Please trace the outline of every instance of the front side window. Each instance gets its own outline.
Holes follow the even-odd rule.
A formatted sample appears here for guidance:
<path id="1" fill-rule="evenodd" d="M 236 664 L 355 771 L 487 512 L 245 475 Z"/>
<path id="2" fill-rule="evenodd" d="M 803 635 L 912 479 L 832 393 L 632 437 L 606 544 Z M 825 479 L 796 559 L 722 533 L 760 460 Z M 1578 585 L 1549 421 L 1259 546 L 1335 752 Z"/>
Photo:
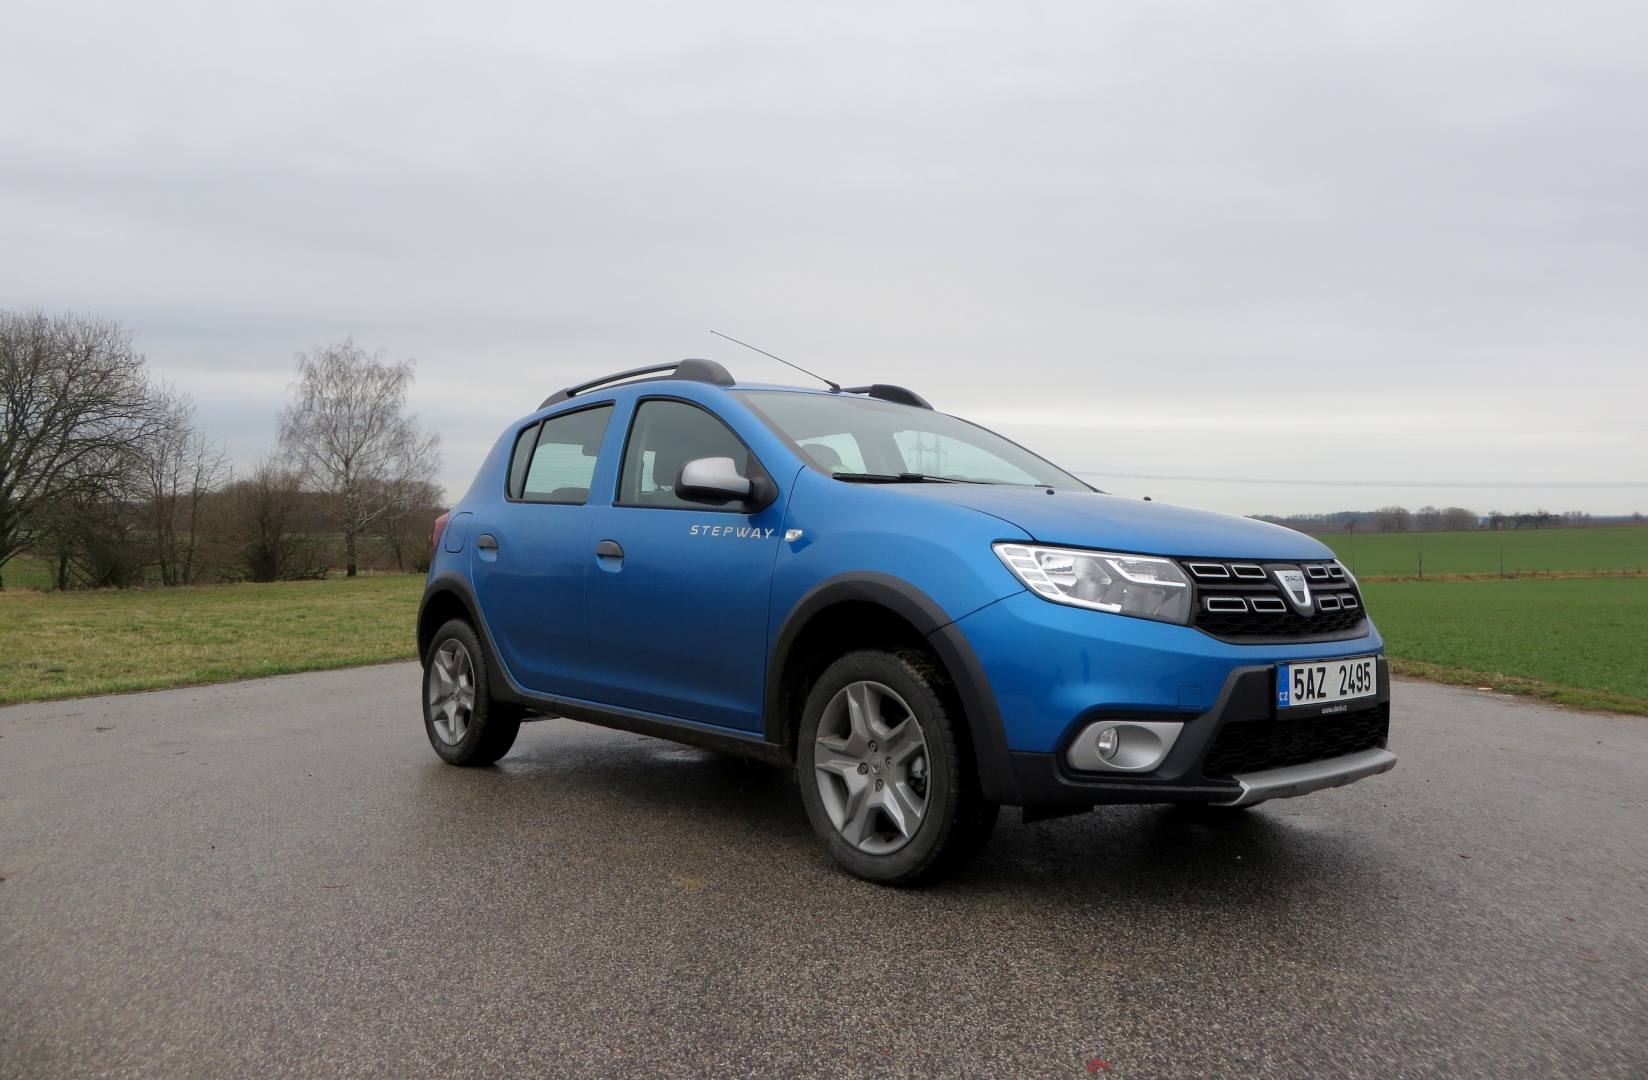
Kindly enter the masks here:
<path id="1" fill-rule="evenodd" d="M 617 500 L 622 505 L 704 510 L 717 508 L 678 497 L 673 489 L 686 463 L 700 458 L 719 457 L 731 458 L 740 474 L 752 478 L 767 475 L 748 449 L 724 423 L 702 408 L 676 400 L 645 400 L 638 407 L 626 449 Z"/>
<path id="2" fill-rule="evenodd" d="M 975 483 L 1038 486 L 1077 491 L 1092 491 L 1090 486 L 1007 439 L 967 421 L 930 410 L 858 396 L 774 391 L 734 391 L 774 432 L 790 440 L 819 472 L 842 478 L 920 476 Z"/>
<path id="3" fill-rule="evenodd" d="M 528 502 L 567 504 L 583 504 L 587 502 L 600 445 L 613 412 L 613 406 L 608 404 L 546 419 L 535 429 L 529 428 L 519 436 L 510 473 L 511 497 Z"/>

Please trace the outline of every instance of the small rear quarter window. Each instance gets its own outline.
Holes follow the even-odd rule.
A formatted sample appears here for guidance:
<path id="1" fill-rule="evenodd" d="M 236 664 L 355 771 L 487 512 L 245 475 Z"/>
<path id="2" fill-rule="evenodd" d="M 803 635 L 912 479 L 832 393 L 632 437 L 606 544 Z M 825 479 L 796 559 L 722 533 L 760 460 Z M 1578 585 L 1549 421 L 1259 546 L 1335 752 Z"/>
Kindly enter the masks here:
<path id="1" fill-rule="evenodd" d="M 532 449 L 535 444 L 540 425 L 532 424 L 521 431 L 517 437 L 511 460 L 507 490 L 508 497 L 513 500 L 520 499 L 527 468 L 532 456 Z"/>

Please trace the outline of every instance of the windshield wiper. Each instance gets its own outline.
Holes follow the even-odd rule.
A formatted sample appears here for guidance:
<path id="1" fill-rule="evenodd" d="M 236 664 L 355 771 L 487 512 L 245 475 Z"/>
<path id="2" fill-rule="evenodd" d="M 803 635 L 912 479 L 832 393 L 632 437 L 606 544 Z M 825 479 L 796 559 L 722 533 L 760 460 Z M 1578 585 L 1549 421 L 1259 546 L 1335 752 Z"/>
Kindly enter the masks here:
<path id="1" fill-rule="evenodd" d="M 986 483 L 986 481 L 967 480 L 920 473 L 906 472 L 897 474 L 850 473 L 834 473 L 833 478 L 844 482 L 863 483 L 921 483 L 926 482 L 976 484 Z"/>

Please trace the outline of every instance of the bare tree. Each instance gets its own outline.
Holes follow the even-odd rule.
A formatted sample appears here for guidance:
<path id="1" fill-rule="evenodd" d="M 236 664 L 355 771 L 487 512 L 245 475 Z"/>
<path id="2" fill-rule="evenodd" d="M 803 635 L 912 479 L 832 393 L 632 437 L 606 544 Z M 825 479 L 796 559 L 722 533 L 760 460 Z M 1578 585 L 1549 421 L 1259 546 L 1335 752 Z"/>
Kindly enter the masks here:
<path id="1" fill-rule="evenodd" d="M 390 494 L 390 508 L 379 521 L 379 533 L 394 558 L 397 570 L 405 571 L 409 560 L 417 572 L 426 572 L 433 556 L 429 548 L 433 523 L 442 511 L 440 488 L 433 483 L 418 481 L 395 485 Z"/>
<path id="2" fill-rule="evenodd" d="M 35 549 L 50 555 L 55 565 L 56 587 L 66 591 L 72 582 L 98 588 L 121 588 L 142 582 L 152 552 L 146 533 L 142 502 L 135 489 L 137 456 L 127 447 L 109 447 L 81 461 L 76 471 L 83 471 L 96 481 L 80 482 L 69 476 L 59 487 L 56 498 L 37 507 L 31 528 Z"/>
<path id="3" fill-rule="evenodd" d="M 325 544 L 315 534 L 315 524 L 320 515 L 315 508 L 315 496 L 303 489 L 303 481 L 280 461 L 267 458 L 255 464 L 248 476 L 226 486 L 215 502 L 227 511 L 228 522 L 220 527 L 234 548 L 232 559 L 238 566 L 230 573 L 257 582 L 278 582 L 282 580 L 319 579 L 332 571 Z"/>
<path id="4" fill-rule="evenodd" d="M 1376 510 L 1373 515 L 1376 528 L 1380 532 L 1408 532 L 1412 517 L 1411 513 L 1406 508 L 1399 506 L 1388 506 Z"/>
<path id="5" fill-rule="evenodd" d="M 324 577 L 329 569 L 317 543 L 303 532 L 306 494 L 302 490 L 300 478 L 274 461 L 258 461 L 250 476 L 231 485 L 226 493 L 233 505 L 233 533 L 239 544 L 240 563 L 246 576 L 255 582 Z"/>
<path id="6" fill-rule="evenodd" d="M 422 433 L 415 417 L 404 415 L 405 397 L 414 377 L 412 362 L 386 362 L 383 351 L 369 356 L 347 337 L 343 342 L 317 348 L 298 357 L 297 399 L 280 414 L 280 447 L 312 487 L 328 495 L 328 513 L 343 531 L 347 576 L 356 576 L 358 539 L 393 506 L 393 493 L 399 485 L 430 481 L 439 469 L 438 433 Z"/>
<path id="7" fill-rule="evenodd" d="M 1433 506 L 1423 506 L 1414 515 L 1414 522 L 1419 531 L 1439 531 L 1443 528 L 1444 518 L 1443 511 Z"/>
<path id="8" fill-rule="evenodd" d="M 154 403 L 159 421 L 153 434 L 138 447 L 135 485 L 147 511 L 154 566 L 163 585 L 187 585 L 199 575 L 197 560 L 201 539 L 201 518 L 204 500 L 222 481 L 227 458 L 221 447 L 195 428 L 193 401 L 164 382 L 155 388 Z"/>
<path id="9" fill-rule="evenodd" d="M 1467 531 L 1476 529 L 1478 525 L 1478 516 L 1475 511 L 1463 507 L 1452 506 L 1443 510 L 1443 530 L 1448 531 Z"/>
<path id="10" fill-rule="evenodd" d="M 141 355 L 132 350 L 130 334 L 106 319 L 75 316 L 48 317 L 40 312 L 0 312 L 0 568 L 20 551 L 36 542 L 44 510 L 59 500 L 96 493 L 122 475 L 130 462 L 124 452 L 155 429 L 155 418 Z"/>

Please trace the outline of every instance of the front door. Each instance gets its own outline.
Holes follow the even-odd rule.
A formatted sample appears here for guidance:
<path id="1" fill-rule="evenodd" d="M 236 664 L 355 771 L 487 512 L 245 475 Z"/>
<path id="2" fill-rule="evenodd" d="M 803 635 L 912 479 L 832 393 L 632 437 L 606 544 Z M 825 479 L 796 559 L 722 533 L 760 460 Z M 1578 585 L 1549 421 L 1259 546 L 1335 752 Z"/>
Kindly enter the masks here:
<path id="1" fill-rule="evenodd" d="M 587 541 L 595 508 L 588 505 L 589 490 L 602 440 L 614 409 L 607 403 L 552 417 L 519 433 L 507 477 L 506 500 L 477 515 L 470 531 L 475 586 L 494 641 L 506 666 L 521 685 L 538 692 L 576 697 L 588 696 L 587 656 L 582 627 Z M 491 547 L 476 543 L 482 534 L 491 537 Z"/>
<path id="2" fill-rule="evenodd" d="M 673 487 L 685 463 L 703 457 L 731 457 L 744 476 L 766 475 L 761 465 L 730 428 L 706 409 L 675 399 L 645 399 L 637 407 L 620 472 L 615 505 L 595 508 L 588 543 L 586 624 L 595 701 L 732 728 L 761 731 L 770 581 L 781 533 L 786 492 L 757 514 L 742 513 L 736 504 L 712 508 L 677 497 Z"/>

